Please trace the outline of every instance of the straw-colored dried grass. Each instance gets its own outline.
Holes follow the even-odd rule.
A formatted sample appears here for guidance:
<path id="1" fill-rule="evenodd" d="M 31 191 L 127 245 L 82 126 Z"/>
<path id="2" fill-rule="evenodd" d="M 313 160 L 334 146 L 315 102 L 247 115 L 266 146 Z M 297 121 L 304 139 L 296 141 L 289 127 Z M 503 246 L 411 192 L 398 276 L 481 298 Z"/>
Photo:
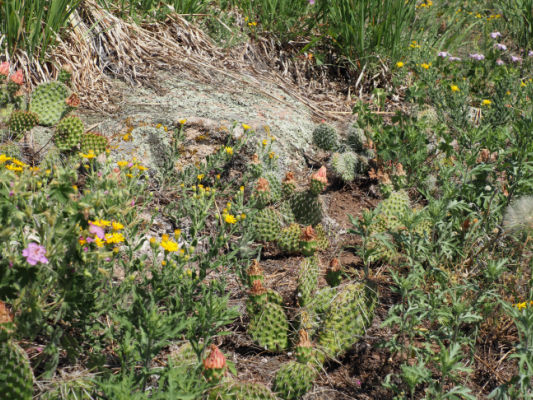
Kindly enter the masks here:
<path id="1" fill-rule="evenodd" d="M 57 39 L 57 45 L 50 50 L 46 58 L 48 62 L 40 64 L 35 60 L 30 59 L 23 51 L 17 51 L 10 60 L 23 69 L 28 79 L 28 89 L 40 82 L 56 78 L 61 66 L 69 65 L 75 72 L 72 84 L 85 106 L 103 112 L 114 112 L 121 104 L 121 94 L 113 89 L 110 78 L 117 77 L 133 84 L 156 82 L 157 71 L 162 69 L 177 70 L 198 81 L 209 82 L 214 75 L 222 74 L 244 85 L 250 85 L 257 91 L 281 103 L 287 103 L 284 99 L 276 97 L 264 88 L 264 83 L 273 84 L 308 106 L 318 118 L 337 118 L 343 114 L 349 114 L 351 105 L 348 99 L 340 94 L 343 85 L 329 82 L 326 69 L 315 68 L 311 60 L 280 50 L 274 39 L 260 38 L 253 42 L 248 42 L 229 51 L 218 48 L 205 33 L 180 15 L 171 15 L 164 22 L 139 24 L 119 18 L 101 7 L 93 0 L 85 0 L 70 18 L 71 27 Z"/>

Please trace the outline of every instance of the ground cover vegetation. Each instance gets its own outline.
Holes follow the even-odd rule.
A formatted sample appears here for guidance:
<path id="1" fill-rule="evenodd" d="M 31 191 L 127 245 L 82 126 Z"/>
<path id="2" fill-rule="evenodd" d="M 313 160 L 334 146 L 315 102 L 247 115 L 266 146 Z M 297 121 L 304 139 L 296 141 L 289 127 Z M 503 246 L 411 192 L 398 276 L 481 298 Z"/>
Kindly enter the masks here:
<path id="1" fill-rule="evenodd" d="M 81 99 L 70 83 L 74 70 L 63 68 L 56 79 L 25 90 L 29 76 L 7 60 L 0 63 L 0 390 L 7 399 L 146 399 L 277 399 L 322 398 L 312 390 L 321 379 L 343 366 L 364 370 L 353 353 L 358 343 L 369 343 L 369 353 L 384 357 L 378 370 L 358 374 L 366 379 L 334 394 L 348 398 L 419 399 L 533 399 L 533 264 L 529 238 L 533 229 L 533 145 L 528 136 L 533 130 L 533 26 L 531 1 L 448 3 L 397 1 L 234 1 L 101 2 L 103 6 L 122 18 L 131 18 L 140 23 L 162 21 L 173 12 L 189 14 L 220 40 L 231 44 L 237 32 L 252 41 L 259 37 L 274 36 L 281 46 L 295 44 L 295 57 L 305 54 L 317 69 L 327 65 L 344 70 L 348 83 L 381 70 L 383 87 L 373 87 L 368 101 L 356 101 L 353 111 L 357 118 L 344 132 L 323 121 L 313 132 L 313 146 L 324 162 L 304 180 L 279 169 L 270 129 L 255 130 L 242 121 L 222 130 L 224 141 L 204 161 L 177 169 L 188 124 L 185 118 L 172 127 L 154 127 L 171 142 L 154 168 L 118 155 L 108 133 L 92 132 L 77 114 Z M 45 62 L 56 36 L 69 29 L 78 2 L 21 2 L 8 0 L 0 3 L 2 51 L 22 51 Z M 375 205 L 350 218 L 348 243 L 327 227 L 324 197 L 338 191 L 377 186 Z M 239 379 L 243 359 L 226 357 L 235 346 L 232 329 L 238 330 L 261 357 L 278 360 L 270 379 Z M 276 291 L 263 267 L 270 258 L 298 260 L 290 293 Z M 53 127 L 52 147 L 45 152 L 33 145 L 32 132 L 39 126 Z M 149 232 L 157 217 L 173 228 L 154 236 Z M 348 251 L 356 255 L 351 265 L 341 265 L 340 256 Z M 235 281 L 243 301 L 235 303 Z"/>

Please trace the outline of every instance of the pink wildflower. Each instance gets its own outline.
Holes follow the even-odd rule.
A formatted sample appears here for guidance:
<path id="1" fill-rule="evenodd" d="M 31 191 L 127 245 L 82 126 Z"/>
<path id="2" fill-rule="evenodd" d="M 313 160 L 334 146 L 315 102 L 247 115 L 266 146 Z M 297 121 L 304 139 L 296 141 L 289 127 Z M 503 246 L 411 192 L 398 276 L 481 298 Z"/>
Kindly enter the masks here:
<path id="1" fill-rule="evenodd" d="M 6 61 L 0 64 L 0 75 L 7 76 L 9 75 L 9 62 Z"/>
<path id="2" fill-rule="evenodd" d="M 22 70 L 17 70 L 10 78 L 13 82 L 19 85 L 22 85 L 24 82 L 24 78 Z"/>
<path id="3" fill-rule="evenodd" d="M 96 225 L 90 223 L 89 226 L 89 231 L 92 235 L 93 234 L 100 239 L 104 239 L 105 235 L 105 232 L 103 228 Z"/>
<path id="4" fill-rule="evenodd" d="M 46 251 L 45 247 L 32 242 L 33 243 L 29 243 L 27 248 L 23 250 L 22 254 L 26 259 L 29 264 L 33 266 L 40 262 L 46 264 L 50 261 L 45 257 Z"/>

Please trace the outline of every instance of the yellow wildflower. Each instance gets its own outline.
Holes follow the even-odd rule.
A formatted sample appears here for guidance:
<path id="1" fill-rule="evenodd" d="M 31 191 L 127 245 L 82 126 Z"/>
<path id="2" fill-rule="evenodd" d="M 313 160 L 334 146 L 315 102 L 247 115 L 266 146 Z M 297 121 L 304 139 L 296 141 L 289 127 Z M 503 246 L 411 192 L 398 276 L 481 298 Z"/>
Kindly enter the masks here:
<path id="1" fill-rule="evenodd" d="M 123 224 L 122 224 L 118 222 L 114 221 L 113 220 L 112 225 L 113 230 L 118 231 L 118 230 L 122 230 L 124 228 Z"/>
<path id="2" fill-rule="evenodd" d="M 2 164 L 6 162 L 6 161 L 10 161 L 11 159 L 11 157 L 9 157 L 4 154 L 0 154 L 0 164 Z"/>
<path id="3" fill-rule="evenodd" d="M 243 213 L 240 215 L 241 219 L 245 219 L 246 218 L 246 214 L 244 213 Z"/>
<path id="4" fill-rule="evenodd" d="M 163 265 L 161 266 L 166 266 L 167 265 L 167 261 L 166 260 L 162 260 L 161 264 Z"/>
<path id="5" fill-rule="evenodd" d="M 460 91 L 460 88 L 456 85 L 451 85 L 450 88 L 452 92 L 456 92 Z"/>
<path id="6" fill-rule="evenodd" d="M 268 142 L 267 141 L 265 138 L 262 142 L 263 146 L 266 146 Z"/>
<path id="7" fill-rule="evenodd" d="M 205 176 L 204 174 L 201 174 L 197 175 L 198 182 L 199 181 L 201 181 Z"/>
<path id="8" fill-rule="evenodd" d="M 244 192 L 244 186 L 240 186 L 239 190 L 242 192 Z"/>
<path id="9" fill-rule="evenodd" d="M 111 226 L 111 222 L 107 220 L 99 219 L 93 221 L 89 221 L 90 224 L 95 225 L 101 227 L 107 227 Z"/>
<path id="10" fill-rule="evenodd" d="M 181 235 L 181 231 L 180 229 L 176 229 L 175 231 L 174 229 L 174 236 L 176 239 L 180 237 Z"/>
<path id="11" fill-rule="evenodd" d="M 124 237 L 122 233 L 114 232 L 115 233 L 111 233 L 105 234 L 105 239 L 106 243 L 110 244 L 113 243 L 118 244 L 125 241 Z"/>
<path id="12" fill-rule="evenodd" d="M 269 154 L 269 158 L 272 159 L 274 158 L 275 154 L 275 152 L 270 152 Z"/>
<path id="13" fill-rule="evenodd" d="M 182 125 L 184 125 L 185 124 L 187 120 L 185 119 L 180 119 L 178 122 Z"/>
<path id="14" fill-rule="evenodd" d="M 432 63 L 427 64 L 429 63 L 422 63 L 420 66 L 425 69 L 426 69 L 426 70 L 430 68 L 431 64 Z"/>
<path id="15" fill-rule="evenodd" d="M 159 122 L 156 126 L 157 129 L 161 128 L 162 126 L 161 122 L 160 124 Z"/>
<path id="16" fill-rule="evenodd" d="M 162 248 L 166 251 L 170 252 L 174 252 L 178 251 L 179 247 L 177 243 L 173 241 L 169 240 L 162 240 L 162 241 L 160 244 Z"/>
<path id="17" fill-rule="evenodd" d="M 12 164 L 9 164 L 8 166 L 7 164 L 5 168 L 12 171 L 19 172 L 23 170 L 22 167 L 18 167 Z"/>
<path id="18" fill-rule="evenodd" d="M 402 68 L 404 66 L 404 62 L 400 61 L 399 60 L 396 64 L 397 69 L 398 68 Z"/>
<path id="19" fill-rule="evenodd" d="M 97 238 L 96 236 L 94 240 L 97 246 L 98 247 L 100 248 L 104 246 L 104 244 L 105 244 L 103 240 L 98 237 Z"/>
<path id="20" fill-rule="evenodd" d="M 221 176 L 220 174 L 217 174 L 216 177 L 217 180 L 220 180 Z"/>
<path id="21" fill-rule="evenodd" d="M 87 154 L 81 153 L 80 154 L 81 157 L 89 159 L 95 158 L 96 156 L 93 150 L 89 150 Z"/>
<path id="22" fill-rule="evenodd" d="M 118 166 L 122 168 L 122 167 L 126 167 L 128 164 L 128 162 L 123 160 L 122 161 L 118 161 L 117 164 Z"/>
<path id="23" fill-rule="evenodd" d="M 248 125 L 243 123 L 242 126 L 245 131 L 250 129 L 252 128 Z"/>
<path id="24" fill-rule="evenodd" d="M 235 217 L 233 215 L 229 214 L 225 214 L 224 217 L 225 222 L 229 224 L 235 224 L 237 221 Z"/>
<path id="25" fill-rule="evenodd" d="M 492 101 L 488 99 L 484 99 L 483 101 L 482 99 L 482 105 L 487 106 L 491 105 L 492 103 Z"/>
<path id="26" fill-rule="evenodd" d="M 229 156 L 233 155 L 233 148 L 231 147 L 225 147 L 225 152 L 229 155 L 231 155 Z"/>

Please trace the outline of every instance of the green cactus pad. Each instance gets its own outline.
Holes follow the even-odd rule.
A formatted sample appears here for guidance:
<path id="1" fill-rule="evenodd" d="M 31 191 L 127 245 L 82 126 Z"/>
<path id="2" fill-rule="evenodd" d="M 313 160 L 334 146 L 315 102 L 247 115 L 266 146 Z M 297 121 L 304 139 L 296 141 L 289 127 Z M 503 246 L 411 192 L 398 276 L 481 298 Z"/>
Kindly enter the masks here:
<path id="1" fill-rule="evenodd" d="M 32 129 L 36 125 L 38 124 L 38 117 L 35 113 L 27 111 L 14 111 L 11 115 L 9 122 L 9 127 L 11 131 L 15 132 L 17 136 L 14 138 L 16 139 L 26 132 Z"/>
<path id="2" fill-rule="evenodd" d="M 108 139 L 104 136 L 97 133 L 89 132 L 82 135 L 81 140 L 81 150 L 83 153 L 87 153 L 92 150 L 94 154 L 98 155 L 102 153 L 107 149 L 108 143 Z"/>
<path id="3" fill-rule="evenodd" d="M 264 208 L 256 213 L 252 218 L 251 227 L 252 227 L 254 240 L 266 242 L 271 241 L 276 241 L 279 235 L 281 227 L 278 213 L 272 208 Z"/>
<path id="4" fill-rule="evenodd" d="M 31 400 L 33 393 L 33 375 L 27 355 L 18 345 L 8 340 L 0 342 L 0 392 L 3 400 Z"/>
<path id="5" fill-rule="evenodd" d="M 259 383 L 245 382 L 237 382 L 234 381 L 230 382 L 225 382 L 218 386 L 217 386 L 210 391 L 208 396 L 208 400 L 276 400 L 277 398 L 271 391 L 270 389 Z"/>
<path id="6" fill-rule="evenodd" d="M 53 125 L 59 122 L 62 117 L 68 112 L 68 107 L 65 101 L 70 96 L 70 91 L 67 86 L 60 82 L 51 82 L 41 84 L 32 92 L 29 110 L 38 115 L 40 125 L 49 126 Z"/>
<path id="7" fill-rule="evenodd" d="M 78 117 L 74 116 L 70 116 L 63 118 L 57 126 L 54 136 L 54 141 L 57 147 L 62 151 L 66 151 L 72 149 L 80 143 L 81 138 L 84 131 L 84 126 L 82 121 Z"/>
<path id="8" fill-rule="evenodd" d="M 280 250 L 285 253 L 290 254 L 298 253 L 300 250 L 299 241 L 300 243 L 301 227 L 297 224 L 291 224 L 290 226 L 282 229 L 277 239 L 277 244 Z"/>
<path id="9" fill-rule="evenodd" d="M 321 331 L 318 337 L 318 343 L 328 357 L 335 358 L 348 349 L 358 340 L 358 336 L 362 336 L 372 320 L 375 297 L 370 295 L 370 290 L 361 283 L 349 284 L 340 289 L 338 293 L 332 301 L 328 312 L 324 320 Z"/>
<path id="10" fill-rule="evenodd" d="M 355 172 L 358 161 L 357 155 L 353 152 L 346 152 L 344 153 L 334 153 L 332 157 L 331 162 L 332 168 L 336 175 L 340 176 L 341 179 L 346 182 L 352 182 L 355 178 Z"/>
<path id="11" fill-rule="evenodd" d="M 291 207 L 297 222 L 303 225 L 316 225 L 321 222 L 323 214 L 322 207 L 318 195 L 315 195 L 309 191 L 304 192 L 297 192 L 291 199 Z"/>
<path id="12" fill-rule="evenodd" d="M 327 124 L 323 123 L 316 127 L 313 133 L 313 143 L 321 149 L 328 151 L 335 151 L 338 147 L 338 136 L 335 128 Z"/>
<path id="13" fill-rule="evenodd" d="M 329 246 L 330 242 L 329 244 L 328 236 L 322 224 L 318 224 L 315 228 L 315 232 L 317 236 L 317 250 L 322 251 L 326 250 Z"/>
<path id="14" fill-rule="evenodd" d="M 279 179 L 275 173 L 273 172 L 263 173 L 263 177 L 268 181 L 271 195 L 271 200 L 273 203 L 277 202 L 281 199 L 282 195 L 282 185 Z"/>
<path id="15" fill-rule="evenodd" d="M 250 315 L 250 322 L 248 326 L 248 333 L 253 340 L 260 346 L 272 352 L 278 352 L 288 348 L 288 329 L 289 331 L 288 321 L 283 308 L 278 304 L 267 302 L 261 309 L 255 308 L 254 313 Z"/>
<path id="16" fill-rule="evenodd" d="M 295 400 L 299 399 L 307 393 L 312 388 L 313 382 L 318 372 L 310 365 L 292 361 L 283 365 L 278 371 L 274 379 L 273 388 L 274 392 L 279 395 L 282 399 L 289 400 Z"/>
<path id="17" fill-rule="evenodd" d="M 304 306 L 310 303 L 317 288 L 319 272 L 320 272 L 320 262 L 317 256 L 305 257 L 301 264 L 297 282 L 297 291 L 298 303 L 300 306 Z"/>

